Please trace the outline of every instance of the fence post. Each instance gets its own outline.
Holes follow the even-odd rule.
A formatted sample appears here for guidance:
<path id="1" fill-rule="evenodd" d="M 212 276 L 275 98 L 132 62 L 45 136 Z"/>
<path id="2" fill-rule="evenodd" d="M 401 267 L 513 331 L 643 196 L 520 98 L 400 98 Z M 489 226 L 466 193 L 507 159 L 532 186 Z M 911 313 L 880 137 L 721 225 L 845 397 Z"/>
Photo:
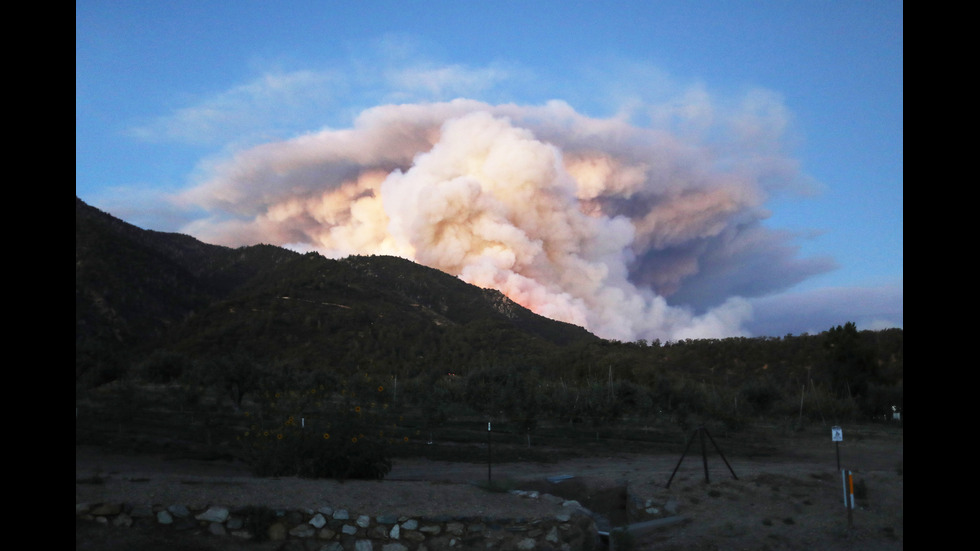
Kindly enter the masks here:
<path id="1" fill-rule="evenodd" d="M 492 470 L 492 444 L 491 425 L 491 421 L 488 421 L 488 484 L 492 484 L 492 478 L 491 474 Z"/>

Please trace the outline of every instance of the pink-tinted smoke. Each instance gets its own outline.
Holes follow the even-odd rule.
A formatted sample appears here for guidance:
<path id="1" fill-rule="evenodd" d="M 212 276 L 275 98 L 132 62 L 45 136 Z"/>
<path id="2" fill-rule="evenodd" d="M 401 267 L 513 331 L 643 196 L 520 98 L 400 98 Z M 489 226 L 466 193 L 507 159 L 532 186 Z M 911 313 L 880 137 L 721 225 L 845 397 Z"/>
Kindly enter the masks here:
<path id="1" fill-rule="evenodd" d="M 764 139 L 714 132 L 687 135 L 632 124 L 623 119 L 600 119 L 583 116 L 562 101 L 539 106 L 491 105 L 467 99 L 443 103 L 381 106 L 365 111 L 350 128 L 322 131 L 245 150 L 211 167 L 205 180 L 180 196 L 183 201 L 213 213 L 182 230 L 206 241 L 234 246 L 263 242 L 340 257 L 353 254 L 393 254 L 436 268 L 479 286 L 495 288 L 539 314 L 580 325 L 603 337 L 623 340 L 719 337 L 743 334 L 742 324 L 752 315 L 747 301 L 737 295 L 712 297 L 712 307 L 699 312 L 667 301 L 690 281 L 737 272 L 748 259 L 772 255 L 773 247 L 786 249 L 785 239 L 761 228 L 765 202 L 776 188 L 794 186 L 800 178 L 795 163 Z M 714 274 L 702 274 L 707 254 Z M 794 263 L 782 253 L 777 262 Z"/>

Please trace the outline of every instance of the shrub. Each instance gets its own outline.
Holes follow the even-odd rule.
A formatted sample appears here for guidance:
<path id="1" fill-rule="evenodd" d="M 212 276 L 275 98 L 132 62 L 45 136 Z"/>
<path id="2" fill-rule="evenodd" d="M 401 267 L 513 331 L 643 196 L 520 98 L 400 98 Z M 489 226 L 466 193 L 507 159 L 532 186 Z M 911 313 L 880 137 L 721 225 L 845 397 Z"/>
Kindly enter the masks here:
<path id="1" fill-rule="evenodd" d="M 263 407 L 241 438 L 246 458 L 256 476 L 297 476 L 306 478 L 365 479 L 383 479 L 391 469 L 391 445 L 406 438 L 398 434 L 397 425 L 387 419 L 383 385 L 352 387 L 348 385 L 341 388 L 341 392 L 329 395 L 321 388 L 300 391 L 267 393 L 259 398 Z"/>
<path id="2" fill-rule="evenodd" d="M 251 533 L 255 541 L 264 541 L 268 539 L 268 529 L 276 521 L 276 512 L 269 508 L 264 506 L 247 506 L 236 513 L 243 517 L 243 525 L 246 530 Z"/>
<path id="3" fill-rule="evenodd" d="M 187 358 L 177 353 L 165 350 L 156 350 L 147 357 L 140 365 L 140 371 L 142 376 L 146 381 L 154 383 L 169 383 L 180 379 L 189 368 L 191 363 Z"/>
<path id="4" fill-rule="evenodd" d="M 767 414 L 777 402 L 781 399 L 781 395 L 778 389 L 771 383 L 767 381 L 756 381 L 749 383 L 742 388 L 739 395 L 743 402 L 750 406 L 752 413 L 759 414 Z"/>

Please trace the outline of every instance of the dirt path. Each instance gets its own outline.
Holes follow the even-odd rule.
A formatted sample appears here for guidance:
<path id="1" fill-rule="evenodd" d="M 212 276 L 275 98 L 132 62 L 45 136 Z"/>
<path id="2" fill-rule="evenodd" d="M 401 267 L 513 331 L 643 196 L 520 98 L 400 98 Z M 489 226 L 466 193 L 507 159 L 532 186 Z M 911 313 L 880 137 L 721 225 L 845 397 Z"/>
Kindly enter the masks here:
<path id="1" fill-rule="evenodd" d="M 706 483 L 700 449 L 692 449 L 678 467 L 679 454 L 614 454 L 549 463 L 493 464 L 492 479 L 556 493 L 577 492 L 583 500 L 611 487 L 627 487 L 630 495 L 657 508 L 672 501 L 685 521 L 635 538 L 635 548 L 670 550 L 691 549 L 884 550 L 903 549 L 903 441 L 900 433 L 850 441 L 840 447 L 841 465 L 852 470 L 862 493 L 849 523 L 843 504 L 843 492 L 834 445 L 826 438 L 783 442 L 778 451 L 761 458 L 726 454 L 737 480 L 717 453 L 707 454 L 710 483 Z M 231 506 L 258 502 L 273 507 L 307 507 L 328 504 L 368 514 L 392 513 L 427 514 L 532 515 L 549 513 L 547 502 L 483 491 L 473 484 L 487 480 L 487 464 L 439 462 L 421 459 L 397 460 L 385 481 L 315 481 L 295 479 L 256 479 L 240 463 L 175 460 L 162 457 L 132 457 L 107 455 L 96 449 L 76 448 L 76 501 L 125 501 L 151 503 L 220 503 Z M 575 483 L 550 484 L 545 478 L 564 475 Z M 103 484 L 84 484 L 88 477 L 102 477 Z M 676 467 L 669 489 L 666 485 Z"/>

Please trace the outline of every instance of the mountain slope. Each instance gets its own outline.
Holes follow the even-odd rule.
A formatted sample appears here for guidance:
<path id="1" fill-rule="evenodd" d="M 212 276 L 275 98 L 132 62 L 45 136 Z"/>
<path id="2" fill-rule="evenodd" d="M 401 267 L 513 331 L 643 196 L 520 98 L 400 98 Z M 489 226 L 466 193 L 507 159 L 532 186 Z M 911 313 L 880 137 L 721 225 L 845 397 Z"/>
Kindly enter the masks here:
<path id="1" fill-rule="evenodd" d="M 311 367 L 324 366 L 354 370 L 371 368 L 392 371 L 450 368 L 459 362 L 521 362 L 565 345 L 598 340 L 582 328 L 543 318 L 516 304 L 498 292 L 477 288 L 445 273 L 394 257 L 352 257 L 336 261 L 311 253 L 306 255 L 265 244 L 236 249 L 206 244 L 185 235 L 142 230 L 91 207 L 76 197 L 76 375 L 86 369 L 85 359 L 110 353 L 127 364 L 157 348 L 172 349 L 193 359 L 225 357 L 244 353 L 257 363 Z"/>

